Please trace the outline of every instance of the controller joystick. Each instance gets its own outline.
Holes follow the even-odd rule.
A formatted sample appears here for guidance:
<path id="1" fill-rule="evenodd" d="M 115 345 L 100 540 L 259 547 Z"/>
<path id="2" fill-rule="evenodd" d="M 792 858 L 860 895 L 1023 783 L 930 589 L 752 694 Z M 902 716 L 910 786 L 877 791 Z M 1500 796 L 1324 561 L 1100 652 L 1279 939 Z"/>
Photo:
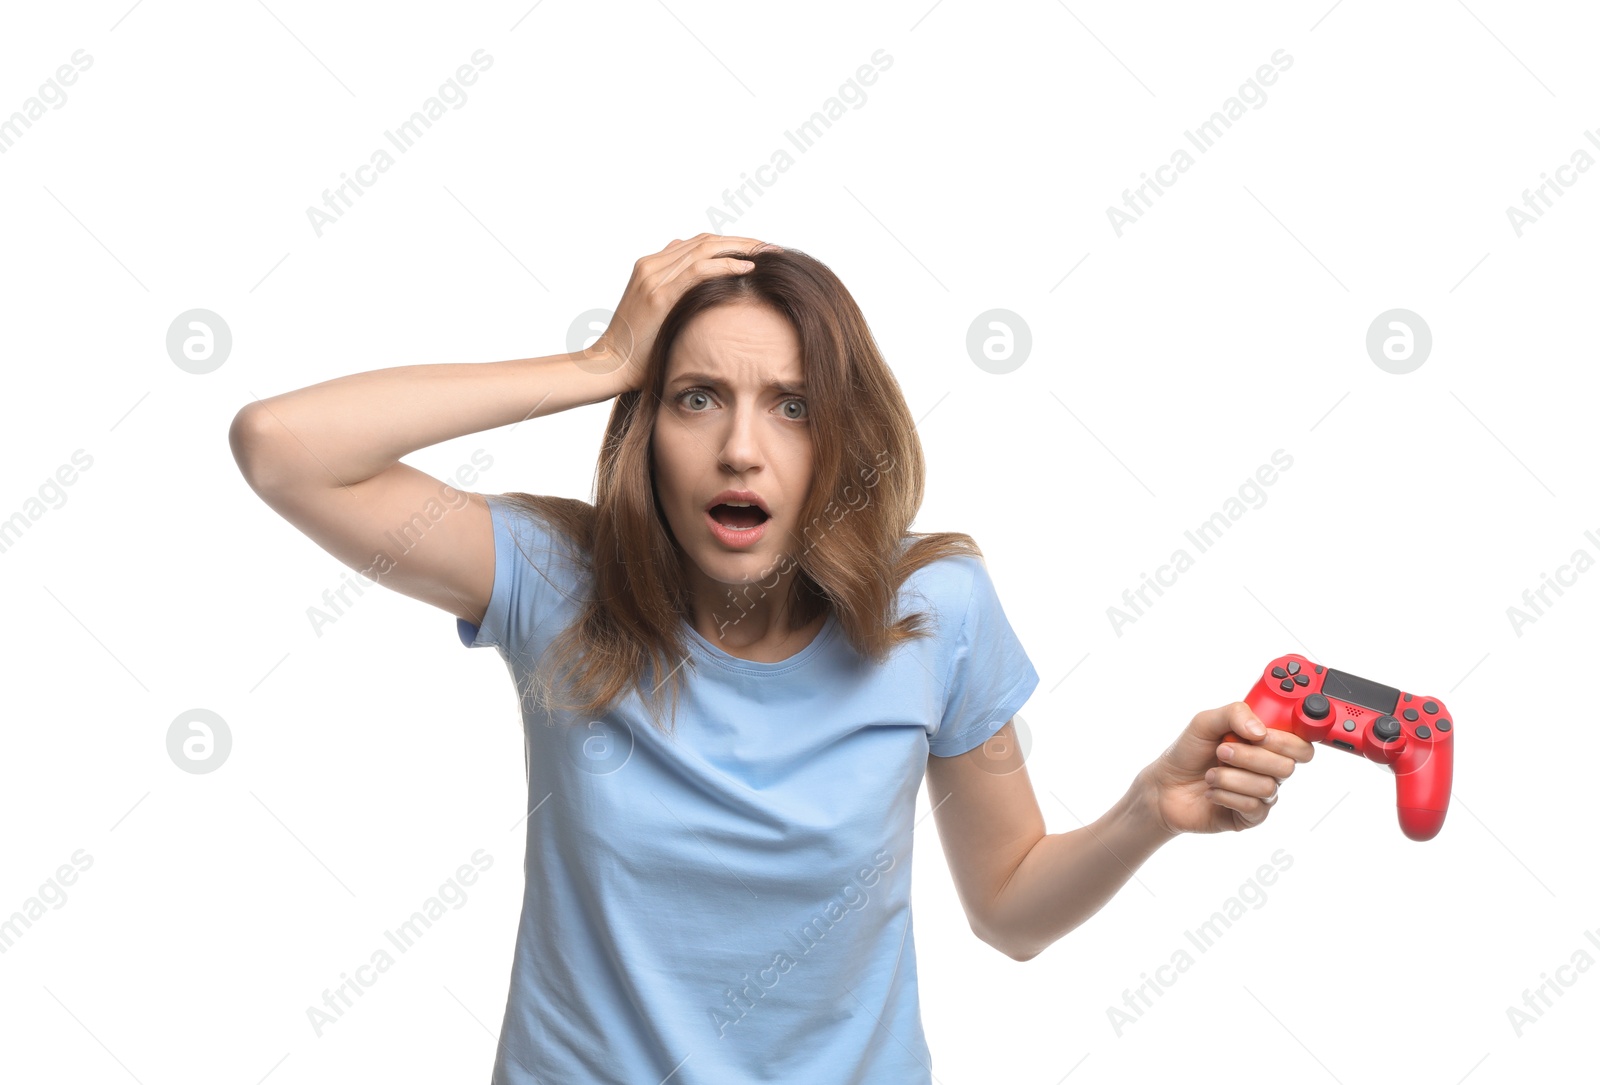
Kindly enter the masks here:
<path id="1" fill-rule="evenodd" d="M 1398 819 L 1406 837 L 1419 841 L 1431 840 L 1441 829 L 1447 813 L 1453 774 L 1454 717 L 1438 698 L 1424 698 L 1310 661 L 1304 656 L 1289 654 L 1269 663 L 1244 700 L 1267 728 L 1292 732 L 1307 740 L 1339 748 L 1389 767 L 1396 777 Z M 1230 733 L 1224 741 L 1242 741 Z M 1412 707 L 1420 702 L 1422 715 Z"/>

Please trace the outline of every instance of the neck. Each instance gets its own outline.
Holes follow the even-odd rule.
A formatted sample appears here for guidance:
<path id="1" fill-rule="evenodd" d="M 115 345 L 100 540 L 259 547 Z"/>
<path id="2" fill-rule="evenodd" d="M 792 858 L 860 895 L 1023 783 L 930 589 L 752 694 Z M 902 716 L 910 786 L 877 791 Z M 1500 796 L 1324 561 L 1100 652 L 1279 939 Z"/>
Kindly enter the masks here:
<path id="1" fill-rule="evenodd" d="M 819 613 L 800 630 L 790 628 L 795 613 L 791 603 L 793 575 L 791 571 L 772 590 L 756 584 L 734 586 L 712 583 L 701 585 L 689 603 L 690 622 L 707 640 L 725 647 L 742 650 L 752 648 L 781 649 L 785 643 L 815 632 L 826 619 L 826 612 Z"/>

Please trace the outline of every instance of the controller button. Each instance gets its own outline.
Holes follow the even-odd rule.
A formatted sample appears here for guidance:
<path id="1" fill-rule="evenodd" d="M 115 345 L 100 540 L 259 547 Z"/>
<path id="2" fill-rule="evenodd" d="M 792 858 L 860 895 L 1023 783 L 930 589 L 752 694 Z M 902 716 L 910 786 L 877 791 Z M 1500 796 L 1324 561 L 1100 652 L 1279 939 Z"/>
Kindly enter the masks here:
<path id="1" fill-rule="evenodd" d="M 1426 739 L 1431 737 L 1432 731 L 1425 725 L 1420 725 L 1414 730 L 1418 738 Z"/>
<path id="2" fill-rule="evenodd" d="M 1437 729 L 1441 732 L 1449 732 L 1451 728 L 1451 722 L 1447 719 L 1440 718 L 1436 723 Z"/>
<path id="3" fill-rule="evenodd" d="M 1373 732 L 1378 739 L 1384 742 L 1392 742 L 1399 738 L 1401 732 L 1400 721 L 1390 715 L 1384 715 L 1377 718 L 1373 726 Z"/>
<path id="4" fill-rule="evenodd" d="M 1327 698 L 1320 694 L 1309 694 L 1302 703 L 1305 714 L 1310 720 L 1321 720 L 1326 718 L 1330 710 L 1330 704 Z"/>
<path id="5" fill-rule="evenodd" d="M 1295 685 L 1293 680 L 1285 678 L 1281 683 L 1279 687 L 1282 691 L 1287 692 L 1293 691 Z"/>
<path id="6" fill-rule="evenodd" d="M 1319 665 L 1314 667 L 1315 673 L 1319 675 L 1323 673 L 1323 667 Z"/>
<path id="7" fill-rule="evenodd" d="M 1280 666 L 1276 666 L 1272 668 L 1271 673 L 1272 677 L 1280 679 L 1288 677 L 1288 673 Z"/>
<path id="8" fill-rule="evenodd" d="M 1409 702 L 1413 699 L 1411 694 L 1407 693 L 1403 695 L 1403 699 L 1405 702 Z"/>
<path id="9" fill-rule="evenodd" d="M 1293 680 L 1296 684 L 1303 687 L 1309 685 L 1310 679 L 1306 674 L 1296 674 Z"/>
<path id="10" fill-rule="evenodd" d="M 1297 675 L 1300 671 L 1300 664 L 1296 661 L 1291 661 L 1286 664 L 1286 669 L 1290 675 Z"/>
<path id="11" fill-rule="evenodd" d="M 1406 708 L 1402 714 L 1408 722 L 1415 722 L 1419 717 L 1417 710 L 1412 708 Z"/>
<path id="12" fill-rule="evenodd" d="M 1351 719 L 1346 719 L 1343 724 L 1344 730 L 1348 732 L 1353 732 L 1356 728 L 1355 722 Z"/>
<path id="13" fill-rule="evenodd" d="M 1423 703 L 1423 707 L 1424 711 L 1430 714 L 1435 714 L 1438 710 L 1438 706 L 1435 701 L 1430 700 Z"/>

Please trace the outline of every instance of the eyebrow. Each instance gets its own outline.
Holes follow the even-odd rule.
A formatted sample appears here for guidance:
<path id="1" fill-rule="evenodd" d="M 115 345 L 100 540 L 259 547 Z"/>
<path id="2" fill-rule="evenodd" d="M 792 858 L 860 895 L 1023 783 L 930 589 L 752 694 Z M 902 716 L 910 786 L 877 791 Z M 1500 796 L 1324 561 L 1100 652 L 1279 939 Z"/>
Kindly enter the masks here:
<path id="1" fill-rule="evenodd" d="M 673 386 L 688 383 L 706 384 L 718 388 L 725 388 L 726 384 L 721 380 L 711 375 L 699 372 L 688 372 L 678 376 L 669 383 Z M 787 393 L 803 393 L 806 387 L 804 381 L 793 383 L 775 380 L 771 380 L 766 383 L 765 388 Z"/>

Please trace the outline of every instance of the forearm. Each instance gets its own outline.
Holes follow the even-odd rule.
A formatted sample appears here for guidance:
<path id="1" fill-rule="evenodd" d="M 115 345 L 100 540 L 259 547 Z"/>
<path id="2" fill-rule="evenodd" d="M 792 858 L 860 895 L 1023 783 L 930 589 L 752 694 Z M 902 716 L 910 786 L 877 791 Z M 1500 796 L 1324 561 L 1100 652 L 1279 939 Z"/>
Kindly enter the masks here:
<path id="1" fill-rule="evenodd" d="M 251 403 L 238 413 L 230 438 L 242 468 L 259 485 L 322 483 L 329 486 L 348 485 L 374 477 L 411 452 L 454 438 L 612 398 L 628 387 L 630 371 L 592 352 L 483 363 L 453 363 L 404 366 L 351 374 Z"/>
<path id="2" fill-rule="evenodd" d="M 1029 959 L 1094 915 L 1128 881 L 1143 862 L 1174 835 L 1161 826 L 1156 814 L 1156 793 L 1143 771 L 1125 795 L 1101 817 L 1079 829 L 1042 836 L 1021 861 L 995 902 L 991 922 L 997 944 L 1019 960 Z"/>

